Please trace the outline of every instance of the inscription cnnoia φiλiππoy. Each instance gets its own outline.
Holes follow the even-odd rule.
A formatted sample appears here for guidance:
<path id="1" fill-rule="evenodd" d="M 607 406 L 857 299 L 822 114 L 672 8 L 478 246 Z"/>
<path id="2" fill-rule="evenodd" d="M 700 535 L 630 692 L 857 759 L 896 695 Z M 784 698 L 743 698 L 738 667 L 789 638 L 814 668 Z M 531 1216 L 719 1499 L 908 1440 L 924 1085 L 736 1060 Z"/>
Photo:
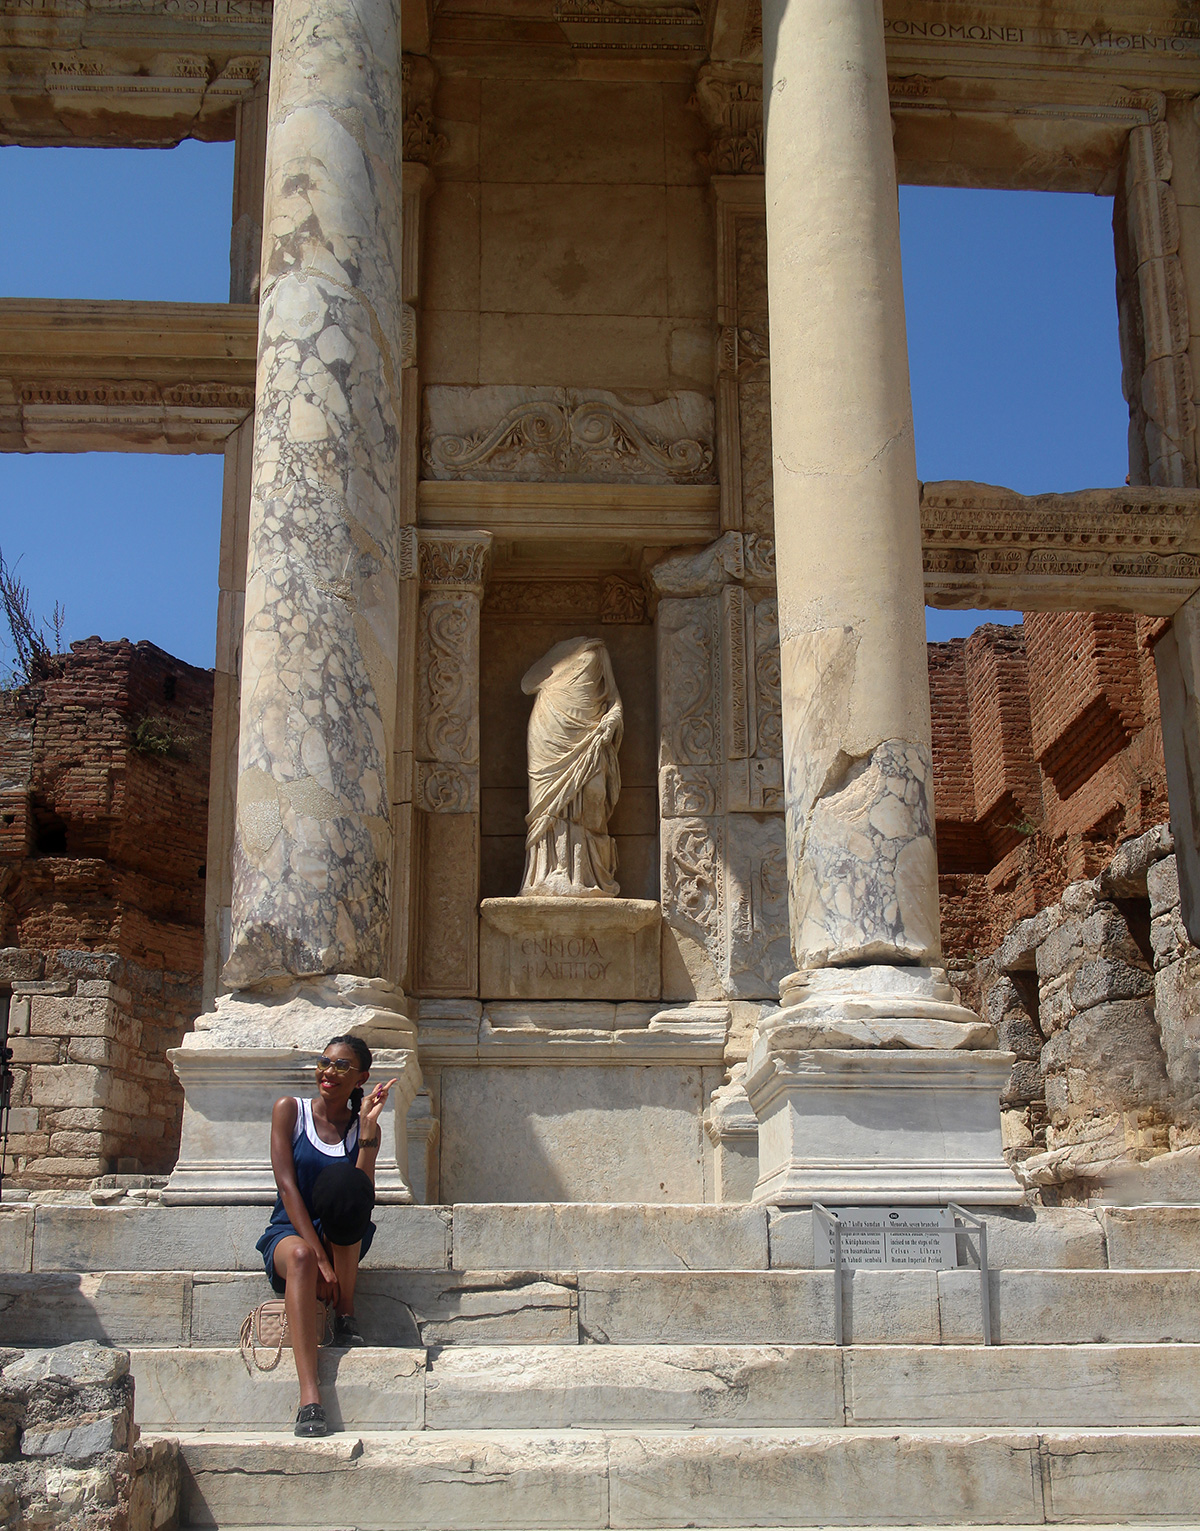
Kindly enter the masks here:
<path id="1" fill-rule="evenodd" d="M 606 953 L 595 937 L 586 935 L 563 936 L 550 934 L 538 934 L 519 938 L 520 961 L 517 965 L 521 980 L 526 983 L 554 982 L 604 983 L 612 965 L 612 955 Z"/>

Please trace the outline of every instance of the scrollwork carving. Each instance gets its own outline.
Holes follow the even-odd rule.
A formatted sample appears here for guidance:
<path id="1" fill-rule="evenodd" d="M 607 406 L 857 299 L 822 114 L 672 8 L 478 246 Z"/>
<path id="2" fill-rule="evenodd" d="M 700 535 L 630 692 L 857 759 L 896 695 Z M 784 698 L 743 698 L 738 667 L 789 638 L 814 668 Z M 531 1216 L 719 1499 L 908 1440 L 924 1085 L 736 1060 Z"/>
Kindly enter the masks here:
<path id="1" fill-rule="evenodd" d="M 756 720 L 757 752 L 760 757 L 782 759 L 781 672 L 777 601 L 773 598 L 757 602 L 754 611 L 754 678 L 756 698 Z"/>
<path id="2" fill-rule="evenodd" d="M 464 768 L 445 762 L 420 763 L 418 770 L 418 803 L 426 812 L 465 813 L 477 811 L 478 803 L 477 768 Z"/>
<path id="3" fill-rule="evenodd" d="M 586 481 L 620 481 L 654 483 L 701 483 L 714 481 L 714 453 L 711 438 L 711 404 L 695 395 L 681 395 L 654 406 L 626 406 L 614 396 L 589 397 L 568 389 L 525 390 L 526 397 L 511 402 L 514 391 L 496 388 L 476 390 L 474 398 L 452 398 L 472 390 L 429 390 L 422 460 L 431 476 L 438 479 Z M 438 417 L 484 418 L 496 402 L 502 405 L 499 416 L 468 430 L 438 428 Z M 705 436 L 669 435 L 664 427 L 679 426 L 686 416 L 704 422 Z"/>
<path id="4" fill-rule="evenodd" d="M 601 584 L 600 597 L 600 616 L 603 623 L 626 623 L 641 624 L 647 620 L 647 593 L 641 584 L 619 576 L 606 576 Z"/>
<path id="5" fill-rule="evenodd" d="M 722 855 L 719 830 L 720 821 L 696 817 L 664 822 L 662 836 L 662 885 L 664 920 L 686 930 L 689 926 L 711 951 L 720 967 L 722 882 Z"/>

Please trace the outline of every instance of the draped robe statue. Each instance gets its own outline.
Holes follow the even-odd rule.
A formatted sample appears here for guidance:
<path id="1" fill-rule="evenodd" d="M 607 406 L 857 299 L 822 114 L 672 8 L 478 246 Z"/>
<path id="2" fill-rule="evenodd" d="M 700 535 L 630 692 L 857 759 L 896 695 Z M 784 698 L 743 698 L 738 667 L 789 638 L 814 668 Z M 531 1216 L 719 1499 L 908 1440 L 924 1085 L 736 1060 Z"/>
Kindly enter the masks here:
<path id="1" fill-rule="evenodd" d="M 615 844 L 606 829 L 620 792 L 618 753 L 623 731 L 623 711 L 606 646 L 599 639 L 575 638 L 556 644 L 522 677 L 522 692 L 536 696 L 527 734 L 529 793 L 523 896 L 617 897 Z"/>

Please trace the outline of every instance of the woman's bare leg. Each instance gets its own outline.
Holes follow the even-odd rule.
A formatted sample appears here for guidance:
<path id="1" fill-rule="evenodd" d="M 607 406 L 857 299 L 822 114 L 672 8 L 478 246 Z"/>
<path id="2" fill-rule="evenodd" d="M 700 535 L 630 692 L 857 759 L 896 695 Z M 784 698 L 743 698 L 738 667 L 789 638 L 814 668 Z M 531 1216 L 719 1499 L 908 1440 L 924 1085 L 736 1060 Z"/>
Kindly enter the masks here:
<path id="1" fill-rule="evenodd" d="M 329 1244 L 335 1272 L 339 1285 L 339 1299 L 336 1311 L 346 1316 L 354 1316 L 355 1291 L 359 1265 L 361 1241 L 352 1245 Z"/>
<path id="2" fill-rule="evenodd" d="M 320 1403 L 317 1368 L 317 1349 L 315 1321 L 318 1265 L 315 1253 L 299 1236 L 287 1236 L 276 1245 L 273 1258 L 276 1274 L 286 1282 L 285 1300 L 289 1331 L 299 1383 L 301 1406 Z"/>

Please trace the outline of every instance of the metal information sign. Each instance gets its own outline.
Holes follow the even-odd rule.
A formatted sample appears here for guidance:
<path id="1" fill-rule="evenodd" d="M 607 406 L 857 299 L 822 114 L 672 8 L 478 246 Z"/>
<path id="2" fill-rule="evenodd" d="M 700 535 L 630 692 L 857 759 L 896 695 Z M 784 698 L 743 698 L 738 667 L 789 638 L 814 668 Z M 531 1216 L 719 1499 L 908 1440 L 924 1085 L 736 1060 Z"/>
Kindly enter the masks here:
<path id="1" fill-rule="evenodd" d="M 992 1344 L 990 1285 L 987 1251 L 987 1226 L 985 1220 L 951 1201 L 943 1208 L 871 1207 L 830 1209 L 812 1202 L 815 1267 L 833 1267 L 835 1344 L 844 1344 L 843 1301 L 843 1278 L 846 1271 L 864 1267 L 956 1269 L 958 1237 L 973 1232 L 977 1238 L 983 1343 Z"/>
<path id="2" fill-rule="evenodd" d="M 845 1267 L 919 1267 L 946 1269 L 958 1266 L 953 1213 L 947 1208 L 879 1207 L 829 1208 L 840 1226 L 841 1264 Z M 821 1217 L 814 1219 L 814 1265 L 827 1268 L 835 1263 L 834 1226 Z"/>

